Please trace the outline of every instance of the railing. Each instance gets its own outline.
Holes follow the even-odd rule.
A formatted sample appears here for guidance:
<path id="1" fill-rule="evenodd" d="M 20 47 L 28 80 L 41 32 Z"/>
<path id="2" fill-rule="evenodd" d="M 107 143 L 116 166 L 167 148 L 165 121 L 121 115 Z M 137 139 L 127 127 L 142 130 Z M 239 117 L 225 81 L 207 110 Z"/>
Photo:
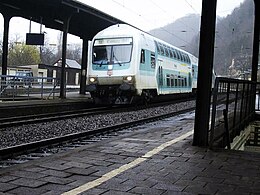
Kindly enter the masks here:
<path id="1" fill-rule="evenodd" d="M 259 82 L 256 86 L 256 104 L 255 109 L 256 111 L 260 111 L 260 85 Z"/>
<path id="2" fill-rule="evenodd" d="M 0 99 L 3 100 L 14 100 L 12 101 L 19 99 L 31 99 L 35 98 L 40 99 L 46 99 L 58 97 L 59 93 L 58 94 L 59 83 L 57 79 L 56 78 L 48 77 L 34 77 L 22 76 L 4 75 L 0 75 Z"/>
<path id="3" fill-rule="evenodd" d="M 260 147 L 260 127 L 258 126 L 259 127 L 254 127 L 254 131 L 250 132 L 250 136 L 245 145 L 248 146 Z M 260 148 L 259 149 L 260 151 Z"/>
<path id="4" fill-rule="evenodd" d="M 255 113 L 255 100 L 259 101 L 256 96 L 256 83 L 251 81 L 233 79 L 218 77 L 215 82 L 215 86 L 213 92 L 212 114 L 211 119 L 211 128 L 209 134 L 209 142 L 210 148 L 217 147 L 226 148 L 224 147 L 230 148 L 230 144 L 236 136 L 240 135 L 240 132 L 254 119 Z"/>

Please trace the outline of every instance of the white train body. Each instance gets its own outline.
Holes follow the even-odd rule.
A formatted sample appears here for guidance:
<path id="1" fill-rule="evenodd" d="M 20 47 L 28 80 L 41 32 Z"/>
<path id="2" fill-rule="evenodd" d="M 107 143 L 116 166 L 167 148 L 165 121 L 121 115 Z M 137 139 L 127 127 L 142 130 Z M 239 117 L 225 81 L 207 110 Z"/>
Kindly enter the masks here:
<path id="1" fill-rule="evenodd" d="M 142 97 L 149 101 L 153 96 L 161 95 L 192 92 L 192 88 L 196 88 L 197 82 L 197 78 L 198 62 L 197 58 L 186 52 L 152 36 L 144 32 L 125 24 L 118 24 L 107 28 L 97 34 L 93 39 L 90 45 L 88 59 L 87 82 L 87 87 L 86 91 L 89 91 L 94 99 L 98 102 L 110 101 L 109 103 L 127 104 L 133 102 L 136 97 Z"/>

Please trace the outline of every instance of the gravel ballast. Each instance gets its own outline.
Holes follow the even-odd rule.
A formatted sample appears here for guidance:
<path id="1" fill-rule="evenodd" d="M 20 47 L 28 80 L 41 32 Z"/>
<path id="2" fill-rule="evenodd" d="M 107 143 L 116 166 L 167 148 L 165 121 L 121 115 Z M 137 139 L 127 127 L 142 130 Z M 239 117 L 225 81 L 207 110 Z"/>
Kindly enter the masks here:
<path id="1" fill-rule="evenodd" d="M 114 125 L 122 123 L 129 122 L 150 117 L 179 111 L 181 110 L 190 108 L 195 106 L 195 101 L 189 101 L 180 103 L 157 107 L 134 111 L 126 112 L 97 115 L 82 117 L 73 118 L 69 119 L 47 122 L 32 124 L 23 125 L 14 127 L 9 127 L 0 129 L 0 148 L 4 148 L 17 145 L 48 139 L 74 133 L 86 131 L 91 131 L 91 130 Z"/>

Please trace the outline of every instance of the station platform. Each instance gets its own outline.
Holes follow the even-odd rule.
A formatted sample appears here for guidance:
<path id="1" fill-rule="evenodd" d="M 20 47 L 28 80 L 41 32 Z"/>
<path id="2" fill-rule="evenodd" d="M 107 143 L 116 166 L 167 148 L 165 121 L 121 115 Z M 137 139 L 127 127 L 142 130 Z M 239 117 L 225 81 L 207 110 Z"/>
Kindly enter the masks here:
<path id="1" fill-rule="evenodd" d="M 42 99 L 39 97 L 34 96 L 30 96 L 29 98 L 25 97 L 21 97 L 18 99 L 6 101 L 0 101 L 0 119 L 3 119 L 11 117 L 29 116 L 33 115 L 44 114 L 49 114 L 58 112 L 71 111 L 79 109 L 89 108 L 90 106 L 94 106 L 93 101 L 91 98 L 90 94 L 86 93 L 88 94 L 83 95 L 78 92 L 67 92 L 66 97 L 67 98 L 62 99 L 58 97 L 47 99 Z"/>
<path id="2" fill-rule="evenodd" d="M 20 106 L 29 105 L 50 104 L 54 103 L 53 104 L 68 102 L 79 102 L 85 101 L 90 102 L 91 98 L 90 94 L 88 93 L 84 94 L 86 95 L 81 94 L 77 91 L 73 92 L 66 92 L 66 98 L 62 99 L 58 97 L 50 98 L 49 99 L 45 98 L 41 98 L 41 95 L 39 94 L 35 94 L 28 97 L 29 96 L 21 96 L 18 98 L 14 99 L 10 98 L 9 100 L 0 100 L 0 108 L 3 107 Z"/>
<path id="3" fill-rule="evenodd" d="M 145 194 L 149 195 L 196 194 L 260 194 L 260 154 L 240 151 L 224 150 L 213 151 L 206 148 L 196 147 L 192 146 L 192 140 L 194 121 L 194 112 L 185 115 L 181 115 L 156 122 L 133 128 L 131 132 L 120 135 L 68 151 L 0 170 L 0 194 L 27 194 L 42 194 L 47 195 L 56 194 L 72 195 L 76 194 L 97 195 L 128 195 Z"/>

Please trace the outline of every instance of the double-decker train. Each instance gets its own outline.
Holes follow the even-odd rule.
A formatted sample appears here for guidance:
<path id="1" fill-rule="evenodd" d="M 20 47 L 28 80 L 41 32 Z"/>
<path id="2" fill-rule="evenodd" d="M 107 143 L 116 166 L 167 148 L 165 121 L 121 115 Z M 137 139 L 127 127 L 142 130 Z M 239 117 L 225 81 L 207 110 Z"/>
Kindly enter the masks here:
<path id="1" fill-rule="evenodd" d="M 87 84 L 86 91 L 90 92 L 91 96 L 96 103 L 115 104 L 130 104 L 141 100 L 147 102 L 151 101 L 155 97 L 169 95 L 167 94 L 191 93 L 197 86 L 198 59 L 190 53 L 171 45 L 140 30 L 125 24 L 117 24 L 104 29 L 95 36 L 89 45 L 88 67 L 87 74 Z"/>

